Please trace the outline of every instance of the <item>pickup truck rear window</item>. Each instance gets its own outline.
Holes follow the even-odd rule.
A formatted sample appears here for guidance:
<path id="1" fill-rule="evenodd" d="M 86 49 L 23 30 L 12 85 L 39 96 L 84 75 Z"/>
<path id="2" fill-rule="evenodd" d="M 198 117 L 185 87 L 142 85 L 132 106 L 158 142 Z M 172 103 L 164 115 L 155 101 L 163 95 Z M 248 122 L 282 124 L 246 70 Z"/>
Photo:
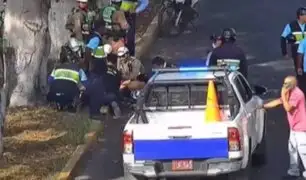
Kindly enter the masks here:
<path id="1" fill-rule="evenodd" d="M 165 84 L 161 85 L 154 85 L 150 90 L 146 100 L 146 106 L 151 107 L 184 106 L 191 106 L 206 105 L 207 97 L 207 92 L 208 84 L 202 84 L 187 84 L 177 85 L 172 84 L 168 85 Z M 225 87 L 221 84 L 217 84 L 216 86 L 219 105 L 227 105 L 227 92 Z"/>

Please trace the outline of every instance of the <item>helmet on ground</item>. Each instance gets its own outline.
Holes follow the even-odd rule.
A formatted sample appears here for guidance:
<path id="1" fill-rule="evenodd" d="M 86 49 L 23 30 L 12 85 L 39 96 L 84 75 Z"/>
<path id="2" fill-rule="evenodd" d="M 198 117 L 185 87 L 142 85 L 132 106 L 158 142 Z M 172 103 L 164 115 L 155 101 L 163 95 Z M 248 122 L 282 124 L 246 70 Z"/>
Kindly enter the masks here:
<path id="1" fill-rule="evenodd" d="M 306 15 L 306 7 L 302 7 L 298 8 L 296 13 L 298 18 L 300 16 Z"/>
<path id="2" fill-rule="evenodd" d="M 75 0 L 78 2 L 87 3 L 89 1 L 87 0 Z"/>
<path id="3" fill-rule="evenodd" d="M 81 44 L 76 38 L 70 38 L 68 42 L 68 45 L 70 49 L 74 52 L 75 52 L 79 51 L 82 45 Z"/>
<path id="4" fill-rule="evenodd" d="M 120 47 L 118 50 L 117 56 L 118 54 L 119 58 L 121 56 L 123 56 L 129 53 L 129 51 L 127 47 Z"/>
<path id="5" fill-rule="evenodd" d="M 221 39 L 224 41 L 235 41 L 236 39 L 236 32 L 234 28 L 226 28 L 224 29 L 223 30 L 221 35 Z"/>

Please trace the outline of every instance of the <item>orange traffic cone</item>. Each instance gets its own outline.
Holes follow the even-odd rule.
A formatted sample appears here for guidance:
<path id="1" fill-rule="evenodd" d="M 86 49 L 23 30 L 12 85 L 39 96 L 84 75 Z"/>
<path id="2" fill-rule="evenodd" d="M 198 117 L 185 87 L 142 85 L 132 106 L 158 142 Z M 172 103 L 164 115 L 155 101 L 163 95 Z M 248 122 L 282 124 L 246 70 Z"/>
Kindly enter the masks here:
<path id="1" fill-rule="evenodd" d="M 209 122 L 207 123 L 220 121 L 222 120 L 217 97 L 215 85 L 213 81 L 211 80 L 210 79 L 208 86 L 207 98 L 206 109 L 206 115 L 205 122 Z"/>

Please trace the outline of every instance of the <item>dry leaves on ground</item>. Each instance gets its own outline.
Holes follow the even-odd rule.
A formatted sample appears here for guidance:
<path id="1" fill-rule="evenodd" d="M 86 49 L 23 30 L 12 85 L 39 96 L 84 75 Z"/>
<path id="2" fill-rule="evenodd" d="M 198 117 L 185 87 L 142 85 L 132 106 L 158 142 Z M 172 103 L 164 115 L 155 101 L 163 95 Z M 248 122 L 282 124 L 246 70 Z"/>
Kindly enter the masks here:
<path id="1" fill-rule="evenodd" d="M 39 180 L 46 179 L 62 169 L 77 145 L 83 143 L 85 133 L 89 130 L 90 122 L 85 115 L 79 115 L 59 112 L 47 107 L 41 107 L 39 108 L 20 108 L 10 110 L 6 120 L 4 144 L 5 142 L 5 152 L 3 157 L 0 161 L 0 179 L 4 180 L 8 179 L 13 180 Z"/>

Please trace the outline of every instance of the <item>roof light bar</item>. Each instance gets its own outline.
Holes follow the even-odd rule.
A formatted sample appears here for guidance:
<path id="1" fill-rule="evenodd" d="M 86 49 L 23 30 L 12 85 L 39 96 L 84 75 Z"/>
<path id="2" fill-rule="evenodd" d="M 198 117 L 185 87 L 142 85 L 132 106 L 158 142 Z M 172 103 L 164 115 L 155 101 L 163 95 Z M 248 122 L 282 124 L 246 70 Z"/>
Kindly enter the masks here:
<path id="1" fill-rule="evenodd" d="M 212 66 L 208 67 L 202 66 L 204 67 L 187 67 L 171 68 L 166 68 L 156 69 L 152 69 L 152 71 L 157 72 L 184 72 L 201 71 L 213 71 L 230 70 L 232 69 L 228 67 Z"/>

